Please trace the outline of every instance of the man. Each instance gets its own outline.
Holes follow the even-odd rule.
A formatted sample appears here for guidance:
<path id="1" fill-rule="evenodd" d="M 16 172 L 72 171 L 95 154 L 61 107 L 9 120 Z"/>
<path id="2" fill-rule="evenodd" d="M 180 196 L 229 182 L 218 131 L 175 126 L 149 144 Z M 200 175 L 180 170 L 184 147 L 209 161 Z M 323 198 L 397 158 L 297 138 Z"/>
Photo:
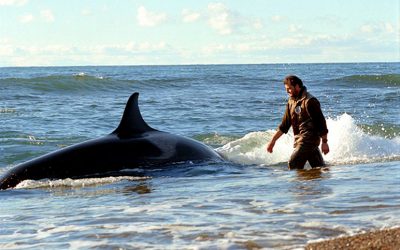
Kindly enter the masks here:
<path id="1" fill-rule="evenodd" d="M 289 128 L 292 127 L 294 135 L 294 150 L 288 163 L 289 169 L 303 169 L 306 162 L 308 161 L 312 168 L 324 166 L 324 161 L 319 148 L 320 143 L 322 138 L 321 150 L 325 154 L 329 153 L 329 149 L 327 137 L 328 131 L 326 124 L 326 122 L 321 110 L 319 101 L 308 92 L 301 79 L 294 75 L 290 75 L 284 78 L 285 89 L 289 96 L 288 102 L 286 106 L 286 110 L 281 123 L 272 139 L 267 146 L 267 151 L 272 154 L 275 143 L 283 134 L 288 132 Z"/>

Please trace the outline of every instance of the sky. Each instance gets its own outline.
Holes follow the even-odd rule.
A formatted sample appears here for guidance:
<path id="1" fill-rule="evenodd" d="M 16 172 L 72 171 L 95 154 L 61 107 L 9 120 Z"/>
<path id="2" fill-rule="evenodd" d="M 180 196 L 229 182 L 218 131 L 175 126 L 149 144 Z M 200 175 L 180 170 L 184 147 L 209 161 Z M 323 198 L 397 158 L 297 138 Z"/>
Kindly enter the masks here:
<path id="1" fill-rule="evenodd" d="M 320 63 L 343 62 L 400 62 L 400 0 L 337 0 L 333 1 L 307 0 L 141 0 L 0 0 L 0 67 L 19 66 L 71 66 L 94 65 L 172 65 L 195 64 L 247 64 L 270 63 Z"/>

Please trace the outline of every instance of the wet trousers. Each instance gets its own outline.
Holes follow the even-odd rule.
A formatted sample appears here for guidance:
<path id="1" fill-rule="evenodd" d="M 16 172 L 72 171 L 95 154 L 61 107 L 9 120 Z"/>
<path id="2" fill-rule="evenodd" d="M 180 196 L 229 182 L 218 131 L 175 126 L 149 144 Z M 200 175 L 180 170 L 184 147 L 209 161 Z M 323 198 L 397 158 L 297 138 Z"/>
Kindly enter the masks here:
<path id="1" fill-rule="evenodd" d="M 321 152 L 318 146 L 311 145 L 313 146 L 301 144 L 296 146 L 292 154 L 288 163 L 289 169 L 303 169 L 307 161 L 308 161 L 312 168 L 321 167 L 325 166 L 324 161 Z"/>

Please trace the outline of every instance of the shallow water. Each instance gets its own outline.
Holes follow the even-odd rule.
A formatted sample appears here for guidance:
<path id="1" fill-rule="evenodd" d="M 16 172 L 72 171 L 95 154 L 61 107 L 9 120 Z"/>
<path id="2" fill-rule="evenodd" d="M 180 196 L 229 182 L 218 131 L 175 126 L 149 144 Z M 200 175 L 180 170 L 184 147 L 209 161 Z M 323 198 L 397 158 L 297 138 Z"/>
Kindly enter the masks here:
<path id="1" fill-rule="evenodd" d="M 118 125 L 126 100 L 133 91 L 141 92 L 139 103 L 145 120 L 154 128 L 194 138 L 212 146 L 229 160 L 223 163 L 186 163 L 173 165 L 164 170 L 149 171 L 146 177 L 114 177 L 77 180 L 56 180 L 24 181 L 16 189 L 0 191 L 0 249 L 93 248 L 214 249 L 218 248 L 241 249 L 256 247 L 280 249 L 302 248 L 308 241 L 400 225 L 400 117 L 397 106 L 400 95 L 400 73 L 398 64 L 330 64 L 174 66 L 33 68 L 0 68 L 0 174 L 19 163 L 59 148 L 110 133 Z M 288 73 L 295 73 L 302 77 L 310 91 L 319 98 L 328 121 L 330 152 L 325 158 L 329 167 L 317 170 L 287 171 L 286 162 L 291 152 L 292 137 L 290 133 L 279 140 L 273 154 L 266 154 L 265 147 L 282 117 L 286 97 L 281 80 Z"/>

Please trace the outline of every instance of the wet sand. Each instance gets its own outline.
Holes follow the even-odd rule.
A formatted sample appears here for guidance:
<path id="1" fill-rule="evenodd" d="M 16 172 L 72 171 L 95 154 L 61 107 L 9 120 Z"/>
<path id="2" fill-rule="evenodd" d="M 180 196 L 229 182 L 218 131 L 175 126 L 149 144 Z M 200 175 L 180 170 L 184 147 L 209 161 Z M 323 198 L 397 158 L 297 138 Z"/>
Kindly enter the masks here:
<path id="1" fill-rule="evenodd" d="M 330 249 L 363 250 L 369 249 L 392 250 L 400 250 L 400 226 L 399 228 L 387 229 L 360 234 L 352 236 L 342 237 L 337 238 L 319 242 L 311 243 L 307 244 L 305 248 L 307 250 L 326 250 Z"/>

